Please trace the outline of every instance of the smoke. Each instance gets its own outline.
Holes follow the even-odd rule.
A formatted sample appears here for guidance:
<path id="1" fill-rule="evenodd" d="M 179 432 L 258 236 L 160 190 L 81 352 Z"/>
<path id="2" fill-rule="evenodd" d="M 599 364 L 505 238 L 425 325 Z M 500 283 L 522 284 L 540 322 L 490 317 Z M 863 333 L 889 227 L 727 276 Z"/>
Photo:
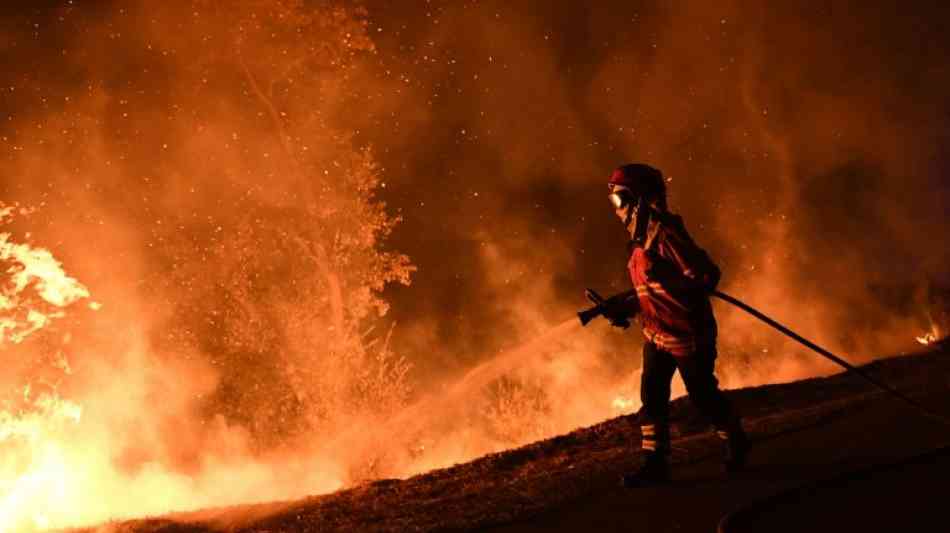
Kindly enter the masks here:
<path id="1" fill-rule="evenodd" d="M 19 253 L 45 246 L 102 306 L 97 313 L 72 311 L 54 324 L 25 314 L 44 334 L 6 354 L 24 361 L 4 391 L 3 446 L 11 460 L 3 465 L 0 526 L 6 529 L 61 527 L 115 518 L 324 492 L 380 475 L 377 449 L 357 456 L 328 444 L 344 428 L 371 428 L 407 401 L 409 361 L 391 350 L 381 289 L 390 283 L 408 283 L 412 267 L 405 256 L 381 246 L 396 221 L 376 196 L 381 181 L 370 150 L 353 145 L 350 132 L 329 117 L 349 104 L 345 81 L 357 55 L 373 54 L 357 9 L 289 2 L 250 2 L 226 11 L 219 2 L 197 0 L 184 7 L 105 3 L 81 8 L 68 3 L 21 12 L 1 30 L 19 57 L 34 57 L 38 63 L 11 62 L 4 107 L 3 198 L 33 208 L 32 214 L 14 219 L 8 243 L 25 272 L 48 257 Z M 16 395 L 44 385 L 44 401 L 17 408 Z M 10 299 L 4 324 L 26 312 L 23 303 Z M 20 322 L 10 335 L 26 337 Z M 9 283 L 19 286 L 17 270 Z"/>
<path id="2" fill-rule="evenodd" d="M 405 15 L 381 5 L 370 5 L 383 67 L 405 87 L 380 105 L 379 115 L 396 118 L 361 128 L 368 140 L 391 149 L 380 154 L 397 190 L 415 200 L 399 202 L 404 220 L 393 241 L 414 258 L 420 274 L 411 290 L 393 291 L 395 312 L 402 322 L 411 319 L 399 309 L 465 317 L 441 328 L 437 338 L 463 362 L 526 330 L 520 309 L 528 308 L 554 320 L 580 305 L 584 285 L 617 290 L 625 287 L 623 234 L 603 201 L 603 178 L 620 162 L 645 161 L 665 170 L 673 209 L 683 215 L 692 234 L 724 268 L 723 289 L 749 301 L 816 341 L 857 361 L 906 349 L 926 323 L 925 287 L 946 285 L 945 219 L 940 214 L 946 198 L 943 115 L 948 111 L 939 89 L 948 79 L 936 7 L 903 8 L 886 3 L 862 9 L 759 6 L 752 3 L 654 5 L 649 3 L 621 2 L 542 9 L 529 3 L 483 2 L 463 5 L 435 2 Z M 834 369 L 741 314 L 717 304 L 721 328 L 721 369 L 733 385 L 792 379 Z M 638 340 L 632 337 L 604 348 L 637 363 Z M 492 290 L 491 278 L 499 271 L 516 271 L 525 264 L 534 269 Z"/>
<path id="3" fill-rule="evenodd" d="M 13 479 L 38 484 L 9 523 L 60 526 L 120 516 L 325 492 L 375 476 L 403 476 L 529 441 L 638 408 L 639 334 L 596 323 L 583 330 L 570 325 L 587 285 L 606 293 L 627 289 L 625 234 L 607 208 L 603 181 L 623 161 L 646 161 L 665 171 L 673 210 L 683 215 L 693 236 L 724 268 L 723 288 L 855 362 L 904 348 L 924 329 L 947 284 L 945 119 L 946 47 L 936 8 L 880 4 L 860 9 L 689 3 L 669 6 L 624 1 L 552 6 L 505 2 L 429 2 L 409 8 L 394 3 L 244 2 L 230 10 L 211 0 L 177 4 L 59 3 L 5 6 L 1 130 L 3 200 L 36 207 L 36 213 L 13 220 L 12 239 L 46 246 L 103 308 L 74 310 L 38 336 L 67 356 L 70 372 L 52 396 L 83 407 L 79 424 L 39 412 L 49 454 L 22 459 L 41 475 Z M 730 387 L 786 380 L 834 370 L 748 318 L 719 304 L 721 375 Z M 32 340 L 16 349 L 23 366 L 5 385 L 35 378 L 42 348 Z"/>

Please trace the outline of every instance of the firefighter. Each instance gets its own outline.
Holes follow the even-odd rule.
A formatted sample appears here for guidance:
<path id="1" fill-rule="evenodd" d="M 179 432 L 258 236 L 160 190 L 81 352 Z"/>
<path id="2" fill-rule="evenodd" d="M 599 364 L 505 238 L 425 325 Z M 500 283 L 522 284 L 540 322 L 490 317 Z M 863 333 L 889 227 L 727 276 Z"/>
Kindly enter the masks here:
<path id="1" fill-rule="evenodd" d="M 628 269 L 634 288 L 626 299 L 615 302 L 611 313 L 620 315 L 638 312 L 644 336 L 641 388 L 642 407 L 636 418 L 640 425 L 642 449 L 646 452 L 644 464 L 636 471 L 623 476 L 623 485 L 630 487 L 646 486 L 669 481 L 670 428 L 669 419 L 670 384 L 674 373 L 678 369 L 687 390 L 690 400 L 713 426 L 723 443 L 725 469 L 731 473 L 744 467 L 749 444 L 740 420 L 721 391 L 714 373 L 717 327 L 708 295 L 716 286 L 720 278 L 720 271 L 704 250 L 697 246 L 687 232 L 681 218 L 668 211 L 664 179 L 660 171 L 646 164 L 627 164 L 616 169 L 608 178 L 609 199 L 616 214 L 630 233 L 630 255 Z"/>

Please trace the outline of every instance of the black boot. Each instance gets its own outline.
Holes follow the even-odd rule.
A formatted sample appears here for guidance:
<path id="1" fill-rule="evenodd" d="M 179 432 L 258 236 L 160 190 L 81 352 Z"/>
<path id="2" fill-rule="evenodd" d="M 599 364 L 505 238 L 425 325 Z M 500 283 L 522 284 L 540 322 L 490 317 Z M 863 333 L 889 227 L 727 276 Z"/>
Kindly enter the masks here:
<path id="1" fill-rule="evenodd" d="M 644 462 L 639 469 L 633 472 L 625 474 L 622 479 L 623 486 L 629 488 L 641 488 L 664 484 L 669 481 L 670 477 L 669 463 L 665 453 L 652 452 L 647 454 Z"/>
<path id="2" fill-rule="evenodd" d="M 727 473 L 734 473 L 743 470 L 746 464 L 750 445 L 749 439 L 742 427 L 741 422 L 736 421 L 726 430 L 718 430 L 717 434 L 723 441 L 723 461 L 724 467 Z"/>

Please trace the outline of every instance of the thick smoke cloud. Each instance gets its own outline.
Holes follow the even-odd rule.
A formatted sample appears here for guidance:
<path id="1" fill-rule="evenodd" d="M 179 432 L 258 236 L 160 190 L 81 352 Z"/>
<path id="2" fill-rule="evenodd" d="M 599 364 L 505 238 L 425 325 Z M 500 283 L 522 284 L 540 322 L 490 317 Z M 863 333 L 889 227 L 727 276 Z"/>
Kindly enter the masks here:
<path id="1" fill-rule="evenodd" d="M 653 163 L 667 174 L 673 209 L 683 214 L 693 235 L 724 266 L 724 289 L 763 307 L 807 335 L 861 360 L 905 348 L 926 325 L 923 292 L 946 285 L 945 152 L 947 104 L 941 93 L 948 79 L 939 7 L 890 4 L 838 6 L 761 5 L 752 2 L 664 4 L 624 2 L 566 5 L 553 10 L 522 2 L 433 3 L 415 12 L 372 4 L 381 66 L 392 77 L 394 88 L 382 96 L 377 120 L 361 128 L 367 139 L 386 148 L 380 156 L 392 180 L 391 197 L 406 218 L 394 239 L 421 267 L 414 287 L 392 292 L 401 322 L 417 322 L 421 308 L 438 324 L 435 339 L 461 360 L 500 345 L 524 329 L 514 309 L 526 306 L 554 321 L 583 303 L 579 297 L 585 284 L 619 289 L 625 286 L 623 236 L 602 200 L 604 176 L 617 164 L 634 159 Z M 791 363 L 790 376 L 765 372 L 760 379 L 779 379 L 830 368 L 796 359 L 797 348 L 721 305 L 722 345 L 740 361 L 757 361 L 773 369 Z M 515 273 L 506 284 L 489 289 L 492 275 L 506 267 Z M 612 347 L 636 360 L 636 339 Z M 536 289 L 541 284 L 549 289 L 539 301 Z"/>
<path id="2" fill-rule="evenodd" d="M 77 371 L 59 392 L 80 398 L 90 414 L 84 435 L 111 453 L 102 460 L 104 507 L 65 517 L 61 523 L 108 516 L 118 507 L 144 512 L 326 491 L 373 476 L 404 476 L 636 409 L 639 333 L 569 325 L 588 285 L 607 293 L 627 289 L 625 235 L 606 206 L 604 180 L 613 166 L 636 159 L 658 165 L 668 177 L 672 205 L 726 273 L 722 287 L 855 361 L 906 349 L 936 315 L 947 286 L 946 98 L 948 41 L 939 7 L 900 4 L 804 6 L 798 4 L 605 2 L 547 4 L 523 2 L 349 2 L 338 12 L 327 2 L 300 2 L 323 13 L 328 45 L 313 56 L 346 59 L 309 66 L 311 87 L 284 109 L 267 108 L 240 66 L 263 69 L 281 62 L 284 49 L 274 44 L 236 56 L 226 18 L 213 19 L 215 1 L 175 3 L 50 2 L 3 5 L 0 98 L 0 196 L 39 208 L 13 228 L 15 236 L 47 245 L 105 307 L 69 318 L 79 325 L 68 346 Z M 377 366 L 329 356 L 339 329 L 330 285 L 297 291 L 294 287 L 319 276 L 283 237 L 302 225 L 295 209 L 312 200 L 331 213 L 353 192 L 381 197 L 402 220 L 388 240 L 371 240 L 374 247 L 407 254 L 418 268 L 409 286 L 380 283 L 389 313 L 378 319 L 369 290 L 343 292 L 366 312 L 353 320 L 367 345 L 406 357 Z M 721 372 L 728 387 L 783 380 L 834 370 L 739 313 L 719 304 Z M 208 288 L 224 288 L 241 280 L 266 302 L 235 332 L 215 321 L 213 310 L 234 304 Z M 365 390 L 386 382 L 388 397 L 363 395 L 357 403 L 334 376 L 355 372 Z M 306 116 L 319 135 L 275 135 L 273 118 Z M 133 506 L 159 488 L 176 497 L 151 509 Z M 302 170 L 286 155 L 307 147 L 319 163 Z M 291 431 L 302 417 L 327 423 L 312 435 Z M 273 2 L 240 3 L 263 14 Z M 341 176 L 339 190 L 315 187 Z M 270 91 L 290 90 L 292 75 Z M 296 381 L 279 374 L 289 363 Z M 231 350 L 234 338 L 251 348 Z M 234 493 L 219 494 L 226 479 Z"/>

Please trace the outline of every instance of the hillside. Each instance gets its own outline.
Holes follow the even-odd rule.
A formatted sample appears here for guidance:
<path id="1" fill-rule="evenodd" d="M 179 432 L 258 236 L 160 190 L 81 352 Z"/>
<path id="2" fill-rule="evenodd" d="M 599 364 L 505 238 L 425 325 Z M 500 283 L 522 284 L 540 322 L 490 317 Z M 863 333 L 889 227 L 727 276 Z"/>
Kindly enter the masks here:
<path id="1" fill-rule="evenodd" d="M 713 531 L 725 516 L 724 531 L 778 530 L 777 523 L 793 529 L 814 520 L 805 530 L 823 525 L 861 526 L 863 531 L 886 530 L 896 522 L 908 527 L 937 513 L 936 490 L 926 490 L 950 470 L 950 458 L 942 447 L 950 441 L 950 430 L 850 375 L 840 374 L 831 377 L 731 391 L 730 396 L 744 414 L 755 446 L 748 471 L 727 479 L 718 466 L 719 444 L 683 398 L 673 402 L 674 483 L 662 488 L 630 491 L 618 487 L 618 474 L 638 463 L 637 432 L 629 417 L 620 417 L 550 439 L 403 480 L 382 480 L 344 491 L 295 501 L 234 507 L 109 524 L 99 530 L 116 532 L 307 531 L 414 531 L 488 529 L 502 531 L 581 530 Z M 950 413 L 950 350 L 945 344 L 922 353 L 880 360 L 865 366 L 868 372 L 940 412 Z M 913 514 L 901 511 L 912 504 Z M 885 500 L 889 505 L 866 505 Z"/>

